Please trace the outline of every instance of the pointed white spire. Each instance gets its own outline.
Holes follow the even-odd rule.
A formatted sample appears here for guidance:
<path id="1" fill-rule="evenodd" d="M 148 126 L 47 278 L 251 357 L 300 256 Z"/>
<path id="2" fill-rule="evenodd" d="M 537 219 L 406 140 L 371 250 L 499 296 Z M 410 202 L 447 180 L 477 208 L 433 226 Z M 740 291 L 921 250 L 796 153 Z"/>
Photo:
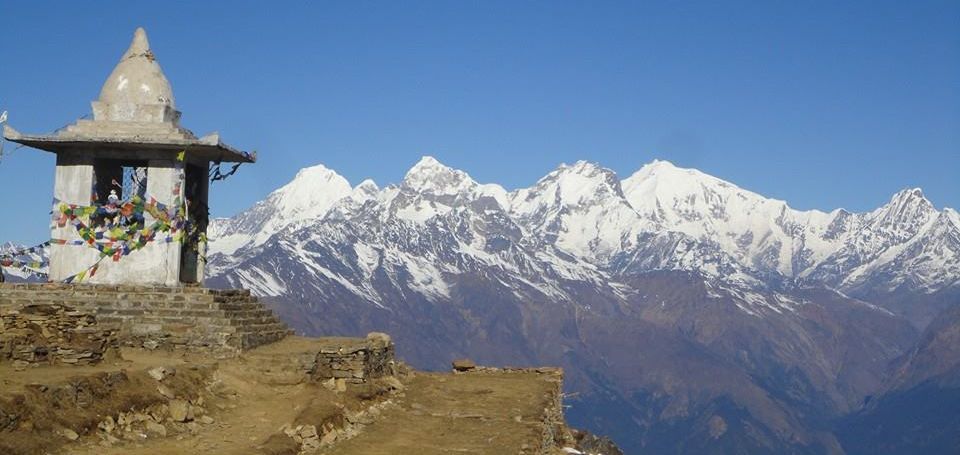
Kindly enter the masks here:
<path id="1" fill-rule="evenodd" d="M 114 120 L 126 120 L 143 121 L 136 115 L 137 109 L 133 106 L 156 105 L 165 105 L 175 109 L 175 102 L 171 86 L 152 52 L 146 32 L 143 28 L 137 28 L 129 47 L 103 86 L 98 102 L 115 107 L 106 111 L 112 117 L 125 114 L 134 118 L 110 118 Z"/>
<path id="2" fill-rule="evenodd" d="M 133 39 L 126 53 L 122 56 L 122 60 L 151 53 L 149 41 L 145 31 L 142 27 L 138 27 L 135 31 Z"/>

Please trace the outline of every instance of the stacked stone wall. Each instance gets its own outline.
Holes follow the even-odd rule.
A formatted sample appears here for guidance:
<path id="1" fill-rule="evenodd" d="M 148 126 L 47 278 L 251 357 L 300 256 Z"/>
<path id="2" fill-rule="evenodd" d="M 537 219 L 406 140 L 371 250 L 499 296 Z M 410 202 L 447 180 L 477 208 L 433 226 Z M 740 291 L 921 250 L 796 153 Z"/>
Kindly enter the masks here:
<path id="1" fill-rule="evenodd" d="M 196 287 L 121 286 L 103 285 L 18 284 L 0 283 L 0 305 L 26 306 L 62 305 L 94 315 L 98 324 L 115 328 L 117 337 L 122 344 L 152 348 L 182 348 L 220 351 L 228 354 L 251 348 L 281 339 L 290 333 L 289 329 L 268 309 L 246 290 L 215 290 Z"/>
<path id="2" fill-rule="evenodd" d="M 316 355 L 313 368 L 310 374 L 314 380 L 340 379 L 350 382 L 360 383 L 371 379 L 394 375 L 396 368 L 394 357 L 394 345 L 388 335 L 374 332 L 369 334 L 366 339 L 360 342 L 322 348 Z"/>
<path id="3" fill-rule="evenodd" d="M 49 363 L 90 365 L 97 363 L 103 359 L 109 350 L 118 346 L 114 328 L 97 324 L 96 318 L 92 314 L 60 304 L 40 304 L 10 305 L 0 306 L 0 362 L 14 362 L 20 364 L 34 364 Z"/>

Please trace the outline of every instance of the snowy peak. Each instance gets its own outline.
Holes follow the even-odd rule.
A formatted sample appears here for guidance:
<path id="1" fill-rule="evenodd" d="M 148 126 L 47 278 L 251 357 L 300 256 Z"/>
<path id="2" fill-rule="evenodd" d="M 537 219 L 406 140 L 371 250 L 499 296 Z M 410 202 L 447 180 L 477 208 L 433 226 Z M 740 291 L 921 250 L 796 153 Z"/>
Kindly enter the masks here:
<path id="1" fill-rule="evenodd" d="M 376 183 L 370 179 L 365 179 L 352 190 L 350 197 L 356 201 L 364 201 L 370 199 L 375 198 L 380 190 Z"/>
<path id="2" fill-rule="evenodd" d="M 776 205 L 778 210 L 781 203 L 742 189 L 733 184 L 693 169 L 680 168 L 667 161 L 657 160 L 643 167 L 623 181 L 624 194 L 631 205 L 643 216 L 670 226 L 699 221 L 705 218 L 722 219 L 730 219 L 730 204 L 736 204 L 744 208 Z"/>
<path id="3" fill-rule="evenodd" d="M 952 225 L 955 230 L 960 230 L 960 213 L 955 210 L 951 208 L 945 208 L 942 213 L 944 220 Z"/>
<path id="4" fill-rule="evenodd" d="M 890 202 L 871 213 L 868 222 L 871 228 L 888 234 L 900 239 L 904 239 L 916 234 L 922 226 L 936 216 L 937 211 L 931 202 L 927 200 L 920 188 L 913 188 L 899 191 L 892 197 Z"/>
<path id="5" fill-rule="evenodd" d="M 572 165 L 562 164 L 556 169 L 541 179 L 532 187 L 515 192 L 513 205 L 516 212 L 527 215 L 541 211 L 549 207 L 570 209 L 583 208 L 593 204 L 613 202 L 618 205 L 623 199 L 623 192 L 617 175 L 611 170 L 587 161 L 579 161 Z"/>
<path id="6" fill-rule="evenodd" d="M 715 245 L 747 267 L 766 273 L 776 273 L 791 276 L 807 262 L 818 259 L 825 255 L 818 247 L 805 244 L 806 229 L 822 230 L 820 225 L 827 222 L 829 215 L 821 212 L 800 212 L 792 210 L 782 201 L 766 198 L 725 181 L 693 169 L 680 168 L 666 161 L 655 161 L 644 166 L 622 182 L 626 198 L 639 215 L 655 225 L 657 231 L 677 232 L 685 234 L 703 243 Z M 795 253 L 798 248 L 808 250 L 802 255 L 803 261 L 795 261 Z"/>
<path id="7" fill-rule="evenodd" d="M 296 228 L 318 221 L 340 200 L 351 195 L 353 190 L 347 180 L 332 170 L 322 165 L 316 165 L 300 170 L 292 180 L 249 209 L 229 219 L 213 219 L 209 231 L 211 240 L 210 245 L 210 253 L 232 254 L 242 247 L 261 245 L 277 232 L 291 227 Z"/>
<path id="8" fill-rule="evenodd" d="M 655 160 L 650 163 L 644 165 L 632 175 L 626 179 L 624 179 L 624 183 L 630 182 L 635 184 L 639 182 L 662 179 L 662 180 L 675 182 L 686 181 L 706 181 L 716 184 L 733 185 L 730 183 L 704 173 L 695 169 L 678 167 L 671 162 L 663 160 Z"/>
<path id="9" fill-rule="evenodd" d="M 928 201 L 924 194 L 922 188 L 917 187 L 913 188 L 906 188 L 894 194 L 891 198 L 891 204 L 895 203 L 900 204 L 909 204 L 914 203 L 931 207 L 933 207 L 929 200 Z"/>
<path id="10" fill-rule="evenodd" d="M 611 197 L 620 199 L 624 197 L 618 176 L 611 170 L 600 166 L 595 163 L 584 161 L 579 161 L 571 166 L 562 166 L 552 175 L 556 175 L 559 202 L 567 206 L 573 206 L 594 200 L 600 197 Z"/>
<path id="11" fill-rule="evenodd" d="M 925 196 L 921 188 L 903 189 L 893 195 L 890 202 L 879 210 L 878 212 L 889 219 L 901 218 L 925 218 L 930 216 L 937 211 L 933 205 Z"/>
<path id="12" fill-rule="evenodd" d="M 401 187 L 419 193 L 426 193 L 438 195 L 454 195 L 473 188 L 478 184 L 464 172 L 444 165 L 431 156 L 425 156 L 405 174 Z"/>
<path id="13" fill-rule="evenodd" d="M 497 184 L 478 184 L 466 172 L 449 167 L 426 155 L 408 171 L 399 186 L 380 187 L 369 179 L 352 188 L 344 177 L 321 165 L 301 170 L 293 180 L 250 209 L 228 220 L 214 220 L 210 227 L 211 253 L 231 254 L 243 248 L 259 246 L 276 234 L 329 223 L 362 223 L 364 230 L 393 225 L 406 238 L 429 243 L 443 223 L 456 223 L 446 231 L 471 251 L 501 251 L 521 244 L 556 253 L 592 268 L 635 271 L 674 270 L 696 271 L 723 281 L 736 276 L 738 284 L 782 280 L 815 283 L 846 290 L 888 282 L 933 289 L 960 276 L 960 215 L 948 208 L 939 213 L 918 188 L 901 190 L 885 205 L 869 213 L 805 211 L 793 210 L 783 201 L 765 197 L 699 171 L 679 167 L 668 161 L 654 160 L 621 181 L 614 171 L 588 161 L 560 165 L 530 187 L 508 192 Z M 250 248 L 240 255 L 257 254 Z"/>
<path id="14" fill-rule="evenodd" d="M 520 224 L 530 232 L 543 237 L 546 242 L 551 243 L 576 256 L 595 263 L 606 263 L 618 252 L 634 244 L 638 233 L 642 228 L 642 221 L 626 201 L 618 178 L 613 171 L 588 161 L 580 161 L 572 165 L 562 165 L 537 182 L 535 186 L 513 192 L 511 200 L 511 211 Z"/>
<path id="15" fill-rule="evenodd" d="M 347 180 L 332 170 L 322 165 L 317 165 L 300 170 L 290 182 L 274 192 L 266 199 L 287 217 L 314 218 L 321 216 L 335 203 L 352 192 L 351 186 Z"/>
<path id="16" fill-rule="evenodd" d="M 422 223 L 436 216 L 446 214 L 457 207 L 466 207 L 480 199 L 488 199 L 486 206 L 490 208 L 499 206 L 498 210 L 504 210 L 509 201 L 506 190 L 495 184 L 478 184 L 466 172 L 449 167 L 429 156 L 425 156 L 407 172 L 397 191 L 385 190 L 381 198 L 391 214 L 405 220 Z"/>

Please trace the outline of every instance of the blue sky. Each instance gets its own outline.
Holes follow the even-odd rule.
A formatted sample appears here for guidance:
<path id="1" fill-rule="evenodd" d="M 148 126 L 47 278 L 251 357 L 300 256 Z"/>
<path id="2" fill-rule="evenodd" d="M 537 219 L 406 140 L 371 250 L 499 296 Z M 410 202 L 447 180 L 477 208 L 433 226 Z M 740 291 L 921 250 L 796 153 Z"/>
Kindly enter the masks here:
<path id="1" fill-rule="evenodd" d="M 0 9 L 0 110 L 10 110 L 10 123 L 23 132 L 49 132 L 84 115 L 138 26 L 146 27 L 155 53 L 172 83 L 185 126 L 201 135 L 217 129 L 230 144 L 259 152 L 260 161 L 212 188 L 213 215 L 230 215 L 252 204 L 291 178 L 302 167 L 322 162 L 356 183 L 369 176 L 381 184 L 397 182 L 420 156 L 430 154 L 484 182 L 498 182 L 509 188 L 528 186 L 562 162 L 594 160 L 626 176 L 656 157 L 704 171 L 799 208 L 868 210 L 882 204 L 898 189 L 921 186 L 936 206 L 960 207 L 960 1 L 638 2 L 170 2 L 58 2 L 4 1 Z M 45 239 L 53 172 L 53 155 L 6 144 L 1 166 L 0 241 L 38 242 Z"/>

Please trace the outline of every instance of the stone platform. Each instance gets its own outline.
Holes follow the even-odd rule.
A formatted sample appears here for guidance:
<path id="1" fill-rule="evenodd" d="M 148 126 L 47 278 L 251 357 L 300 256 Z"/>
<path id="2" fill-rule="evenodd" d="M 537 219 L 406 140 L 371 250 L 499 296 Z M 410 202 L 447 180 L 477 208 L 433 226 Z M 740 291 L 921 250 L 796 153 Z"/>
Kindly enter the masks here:
<path id="1" fill-rule="evenodd" d="M 277 371 L 283 370 L 282 365 L 296 365 L 296 375 L 305 375 L 312 382 L 320 382 L 332 380 L 353 383 L 363 383 L 369 380 L 396 375 L 398 365 L 395 360 L 395 347 L 390 337 L 384 333 L 371 332 L 365 338 L 337 337 L 311 338 L 296 336 L 287 337 L 283 342 L 260 347 L 243 355 L 253 363 Z"/>
<path id="2" fill-rule="evenodd" d="M 0 283 L 0 312 L 17 311 L 22 308 L 46 305 L 58 305 L 93 315 L 98 326 L 113 328 L 121 344 L 130 346 L 210 349 L 228 351 L 242 351 L 282 339 L 292 332 L 274 314 L 246 290 L 215 290 L 195 286 L 173 287 Z"/>

